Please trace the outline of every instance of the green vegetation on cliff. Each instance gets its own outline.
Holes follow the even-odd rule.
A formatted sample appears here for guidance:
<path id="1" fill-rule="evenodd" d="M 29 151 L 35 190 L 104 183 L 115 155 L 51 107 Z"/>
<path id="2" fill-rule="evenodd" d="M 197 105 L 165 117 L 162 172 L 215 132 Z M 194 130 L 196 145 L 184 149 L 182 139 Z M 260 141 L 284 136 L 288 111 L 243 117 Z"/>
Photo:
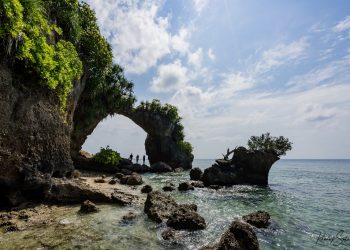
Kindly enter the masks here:
<path id="1" fill-rule="evenodd" d="M 49 88 L 56 91 L 60 100 L 61 108 L 64 110 L 67 98 L 73 86 L 72 80 L 80 77 L 82 70 L 82 63 L 74 46 L 71 42 L 60 38 L 62 30 L 47 18 L 43 2 L 38 0 L 3 0 L 0 6 L 0 30 L 1 48 L 4 55 L 15 58 L 24 62 L 27 68 L 36 72 L 42 79 L 41 83 Z"/>
<path id="2" fill-rule="evenodd" d="M 166 104 L 162 105 L 158 99 L 155 99 L 150 102 L 146 101 L 147 102 L 141 102 L 139 106 L 135 109 L 138 110 L 153 112 L 159 114 L 169 119 L 175 126 L 175 128 L 173 132 L 172 137 L 178 144 L 182 151 L 187 152 L 185 153 L 191 154 L 193 149 L 191 144 L 188 142 L 184 141 L 185 136 L 184 132 L 184 128 L 182 124 L 181 123 L 182 118 L 179 116 L 177 107 L 170 104 Z"/>
<path id="3" fill-rule="evenodd" d="M 286 153 L 286 152 L 292 149 L 292 144 L 289 140 L 289 139 L 282 136 L 277 137 L 273 137 L 269 134 L 271 133 L 266 133 L 259 136 L 251 136 L 251 137 L 248 141 L 248 146 L 250 150 L 258 150 L 274 152 L 278 156 L 287 154 Z"/>

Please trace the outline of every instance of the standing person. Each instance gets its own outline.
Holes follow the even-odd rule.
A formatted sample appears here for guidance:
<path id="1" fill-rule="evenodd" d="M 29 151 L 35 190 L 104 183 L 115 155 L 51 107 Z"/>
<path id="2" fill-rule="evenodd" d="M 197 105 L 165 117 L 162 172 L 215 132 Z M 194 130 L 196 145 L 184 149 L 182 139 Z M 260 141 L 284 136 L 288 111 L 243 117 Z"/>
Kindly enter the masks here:
<path id="1" fill-rule="evenodd" d="M 145 155 L 143 155 L 143 166 L 145 163 Z"/>
<path id="2" fill-rule="evenodd" d="M 133 154 L 131 153 L 129 157 L 129 159 L 132 163 L 133 158 Z"/>
<path id="3" fill-rule="evenodd" d="M 138 163 L 139 159 L 139 155 L 137 155 L 136 158 L 136 163 Z"/>

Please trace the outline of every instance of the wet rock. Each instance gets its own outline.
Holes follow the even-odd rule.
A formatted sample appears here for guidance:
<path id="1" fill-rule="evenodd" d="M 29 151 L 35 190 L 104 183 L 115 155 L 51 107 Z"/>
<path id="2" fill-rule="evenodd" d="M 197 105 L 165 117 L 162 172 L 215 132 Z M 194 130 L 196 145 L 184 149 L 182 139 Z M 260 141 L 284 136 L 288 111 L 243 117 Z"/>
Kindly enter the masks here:
<path id="1" fill-rule="evenodd" d="M 99 211 L 99 210 L 95 204 L 88 200 L 84 201 L 81 205 L 79 212 L 82 213 L 86 214 L 89 213 L 94 213 Z"/>
<path id="2" fill-rule="evenodd" d="M 167 222 L 167 225 L 177 230 L 201 230 L 206 228 L 206 223 L 203 217 L 202 217 L 192 209 L 194 208 L 190 206 L 179 206 L 170 216 Z"/>
<path id="3" fill-rule="evenodd" d="M 270 222 L 269 223 L 270 217 L 270 216 L 268 212 L 259 210 L 259 211 L 245 215 L 242 218 L 244 221 L 255 227 L 260 228 L 266 228 L 269 226 Z"/>
<path id="4" fill-rule="evenodd" d="M 173 171 L 172 167 L 167 164 L 163 162 L 158 162 L 153 164 L 152 163 L 150 171 L 156 173 L 168 172 L 172 172 Z"/>
<path id="5" fill-rule="evenodd" d="M 161 235 L 163 239 L 169 241 L 167 240 L 172 240 L 174 239 L 176 235 L 176 231 L 173 229 L 169 228 L 167 229 L 161 233 Z"/>
<path id="6" fill-rule="evenodd" d="M 166 192 L 171 192 L 175 190 L 175 188 L 174 184 L 170 183 L 168 183 L 161 189 Z"/>
<path id="7" fill-rule="evenodd" d="M 232 250 L 259 250 L 259 244 L 255 233 L 250 225 L 239 221 L 234 221 L 230 226 L 230 227 L 222 236 L 220 240 L 216 245 L 212 246 L 207 246 L 200 249 L 205 250 L 219 250 L 223 249 Z"/>
<path id="8" fill-rule="evenodd" d="M 122 184 L 133 185 L 141 185 L 143 182 L 141 175 L 134 173 L 132 175 L 124 176 L 120 179 L 120 183 Z"/>
<path id="9" fill-rule="evenodd" d="M 190 170 L 190 179 L 193 180 L 197 181 L 201 180 L 203 175 L 203 171 L 199 168 L 194 168 Z"/>
<path id="10" fill-rule="evenodd" d="M 201 181 L 191 181 L 190 183 L 193 187 L 200 188 L 204 188 L 205 187 L 203 182 Z"/>
<path id="11" fill-rule="evenodd" d="M 153 189 L 150 185 L 146 185 L 142 187 L 141 192 L 142 193 L 148 193 L 152 192 Z"/>
<path id="12" fill-rule="evenodd" d="M 149 218 L 159 223 L 168 218 L 173 210 L 175 210 L 178 206 L 178 205 L 173 198 L 159 191 L 153 191 L 148 194 L 145 204 L 144 208 L 144 212 L 147 214 Z"/>
<path id="13" fill-rule="evenodd" d="M 120 179 L 124 177 L 124 174 L 120 173 L 116 173 L 114 176 L 114 178 Z"/>
<path id="14" fill-rule="evenodd" d="M 118 182 L 114 179 L 111 179 L 108 183 L 111 185 L 114 185 Z"/>
<path id="15" fill-rule="evenodd" d="M 268 175 L 272 165 L 280 158 L 272 152 L 254 150 L 256 151 L 248 150 L 243 147 L 239 147 L 234 150 L 234 154 L 232 160 L 217 160 L 215 164 L 212 167 L 205 169 L 202 179 L 205 186 L 215 185 L 230 186 L 240 184 L 262 185 L 264 186 L 268 184 Z"/>
<path id="16" fill-rule="evenodd" d="M 190 183 L 186 182 L 182 183 L 180 183 L 178 187 L 178 189 L 179 191 L 183 191 L 194 190 L 194 188 Z"/>
<path id="17" fill-rule="evenodd" d="M 105 183 L 106 181 L 102 178 L 97 178 L 99 179 L 95 179 L 94 182 L 97 183 Z"/>
<path id="18" fill-rule="evenodd" d="M 111 196 L 112 201 L 115 203 L 122 205 L 130 205 L 134 203 L 138 200 L 138 197 L 135 195 L 129 194 L 119 190 L 115 190 L 113 194 Z"/>
<path id="19" fill-rule="evenodd" d="M 134 221 L 137 217 L 137 215 L 133 212 L 128 212 L 127 214 L 122 217 L 122 221 L 125 222 L 129 222 Z"/>
<path id="20" fill-rule="evenodd" d="M 224 186 L 216 185 L 210 185 L 208 188 L 216 190 L 222 189 L 223 187 Z"/>
<path id="21" fill-rule="evenodd" d="M 77 179 L 65 180 L 57 178 L 52 178 L 52 185 L 46 194 L 46 199 L 49 201 L 61 203 L 79 203 L 88 200 L 95 202 L 111 202 L 111 198 L 110 195 L 103 192 L 95 189 L 83 182 Z"/>

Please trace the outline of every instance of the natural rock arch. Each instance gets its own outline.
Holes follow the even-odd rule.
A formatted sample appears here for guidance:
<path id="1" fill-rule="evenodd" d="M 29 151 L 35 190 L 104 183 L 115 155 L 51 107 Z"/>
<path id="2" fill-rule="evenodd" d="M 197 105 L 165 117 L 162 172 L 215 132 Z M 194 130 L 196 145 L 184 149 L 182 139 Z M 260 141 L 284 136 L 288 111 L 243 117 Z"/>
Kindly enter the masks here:
<path id="1" fill-rule="evenodd" d="M 145 142 L 145 148 L 150 164 L 153 164 L 161 161 L 166 163 L 173 168 L 180 168 L 188 169 L 192 168 L 193 155 L 183 150 L 179 144 L 175 134 L 176 124 L 166 116 L 160 113 L 144 110 L 132 109 L 128 111 L 119 111 L 117 114 L 123 115 L 131 120 L 145 131 L 147 135 Z M 77 159 L 82 146 L 89 135 L 93 133 L 94 130 L 102 119 L 96 119 L 87 126 L 81 127 L 75 127 L 72 134 L 71 147 L 71 153 L 73 161 Z"/>

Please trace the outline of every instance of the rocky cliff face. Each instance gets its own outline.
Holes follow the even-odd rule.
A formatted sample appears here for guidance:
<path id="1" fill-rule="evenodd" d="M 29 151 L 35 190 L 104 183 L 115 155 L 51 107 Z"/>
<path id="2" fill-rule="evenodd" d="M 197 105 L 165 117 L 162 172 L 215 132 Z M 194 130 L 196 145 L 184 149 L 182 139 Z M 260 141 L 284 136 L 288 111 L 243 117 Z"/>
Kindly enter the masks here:
<path id="1" fill-rule="evenodd" d="M 42 189 L 48 185 L 48 179 L 52 176 L 60 177 L 68 175 L 73 170 L 73 164 L 70 155 L 69 147 L 70 143 L 70 129 L 68 125 L 61 116 L 59 110 L 57 97 L 52 93 L 44 88 L 38 87 L 38 80 L 29 76 L 25 76 L 7 67 L 5 63 L 0 63 L 0 104 L 1 108 L 0 119 L 0 195 L 5 202 L 9 202 L 19 200 L 23 193 L 39 194 L 43 192 L 33 192 L 33 190 Z"/>
<path id="2" fill-rule="evenodd" d="M 234 150 L 234 154 L 231 160 L 217 160 L 217 163 L 210 167 L 205 170 L 202 179 L 206 186 L 215 185 L 229 186 L 239 184 L 266 185 L 268 185 L 268 175 L 270 170 L 272 166 L 279 158 L 277 155 L 271 152 L 259 151 L 252 151 L 248 150 L 243 147 L 240 147 Z"/>

